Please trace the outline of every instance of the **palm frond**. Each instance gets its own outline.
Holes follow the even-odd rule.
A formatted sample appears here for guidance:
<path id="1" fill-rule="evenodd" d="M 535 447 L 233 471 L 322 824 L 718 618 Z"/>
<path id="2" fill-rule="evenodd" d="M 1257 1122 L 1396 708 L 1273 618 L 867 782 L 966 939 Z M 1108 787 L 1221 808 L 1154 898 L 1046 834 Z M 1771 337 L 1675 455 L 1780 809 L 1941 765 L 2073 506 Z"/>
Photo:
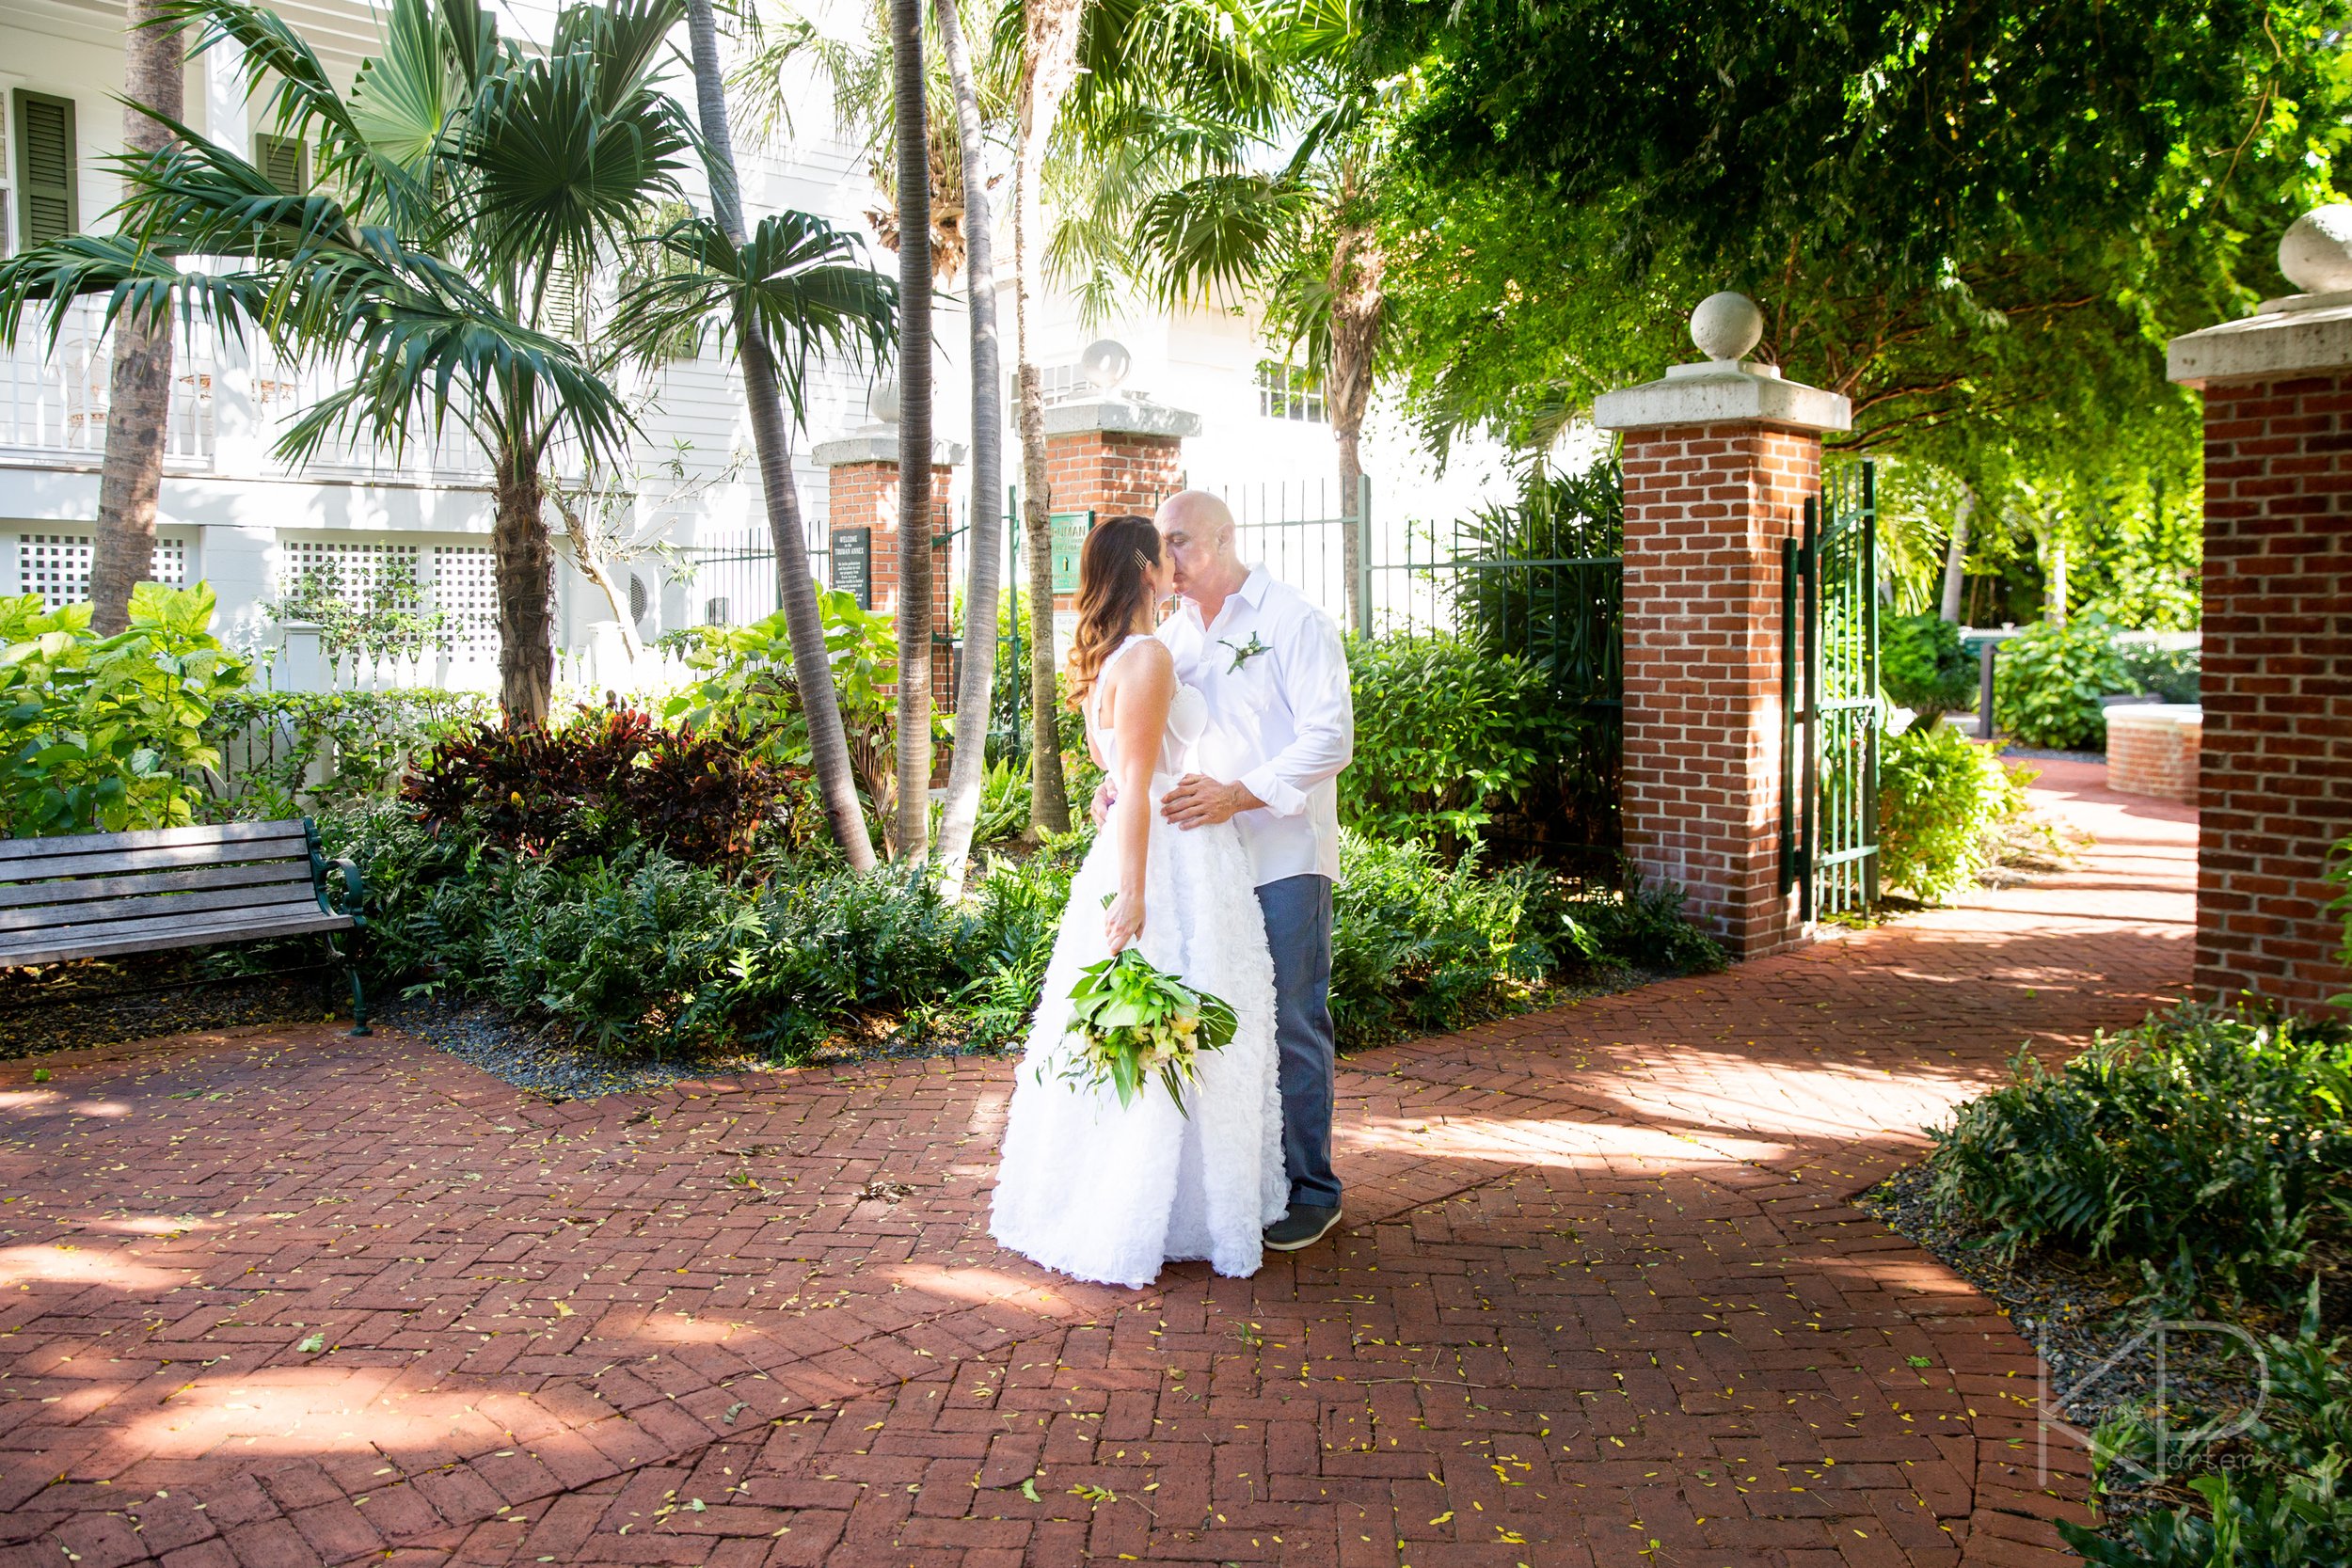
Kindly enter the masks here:
<path id="1" fill-rule="evenodd" d="M 609 108 L 601 106 L 613 94 L 598 53 L 585 48 L 528 62 L 487 84 L 469 121 L 464 157 L 473 176 L 473 244 L 490 270 L 517 276 L 536 293 L 550 273 L 564 265 L 580 266 L 630 233 L 647 207 L 675 194 L 692 138 L 679 103 L 641 83 Z"/>
<path id="2" fill-rule="evenodd" d="M 764 217 L 740 248 L 708 217 L 695 214 L 672 225 L 656 241 L 672 264 L 627 290 L 616 311 L 616 329 L 639 357 L 655 359 L 678 340 L 749 318 L 766 339 L 795 421 L 805 425 L 807 371 L 812 358 L 822 356 L 859 364 L 886 360 L 893 341 L 898 295 L 896 280 L 856 262 L 853 237 L 809 214 L 787 211 Z"/>

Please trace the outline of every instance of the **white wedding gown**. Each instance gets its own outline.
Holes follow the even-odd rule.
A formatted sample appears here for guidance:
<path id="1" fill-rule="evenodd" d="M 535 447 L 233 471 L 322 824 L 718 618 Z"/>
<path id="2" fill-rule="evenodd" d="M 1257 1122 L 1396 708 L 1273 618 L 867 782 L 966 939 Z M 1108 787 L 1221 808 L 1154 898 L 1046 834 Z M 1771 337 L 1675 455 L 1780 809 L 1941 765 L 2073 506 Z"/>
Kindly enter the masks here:
<path id="1" fill-rule="evenodd" d="M 993 1198 L 992 1230 L 998 1243 L 1063 1275 L 1134 1288 L 1151 1284 L 1166 1260 L 1205 1259 L 1222 1275 L 1251 1275 L 1262 1261 L 1262 1228 L 1285 1213 L 1288 1199 L 1275 1049 L 1272 964 L 1248 854 L 1232 823 L 1180 831 L 1159 816 L 1159 798 L 1184 774 L 1208 717 L 1200 690 L 1179 685 L 1153 774 L 1145 884 L 1145 922 L 1137 944 L 1152 964 L 1232 1005 L 1239 1025 L 1229 1045 L 1201 1054 L 1199 1084 L 1186 1091 L 1188 1117 L 1155 1079 L 1124 1109 L 1110 1087 L 1083 1088 L 1058 1077 L 1068 1056 L 1069 995 L 1083 969 L 1108 957 L 1104 901 L 1118 880 L 1112 836 L 1101 834 L 1076 873 L 1017 1074 Z M 1114 653 L 1104 669 L 1142 640 L 1137 636 Z"/>

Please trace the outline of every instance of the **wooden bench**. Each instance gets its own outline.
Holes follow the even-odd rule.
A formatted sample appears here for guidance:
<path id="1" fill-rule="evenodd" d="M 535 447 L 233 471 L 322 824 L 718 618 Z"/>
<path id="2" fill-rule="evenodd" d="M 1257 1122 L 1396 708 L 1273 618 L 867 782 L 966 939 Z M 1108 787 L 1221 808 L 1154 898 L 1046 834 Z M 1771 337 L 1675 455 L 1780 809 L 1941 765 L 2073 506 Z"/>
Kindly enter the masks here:
<path id="1" fill-rule="evenodd" d="M 335 936 L 364 925 L 362 879 L 352 862 L 324 858 L 310 819 L 297 819 L 0 841 L 0 967 L 36 965 L 318 934 L 326 943 L 326 965 L 265 972 L 278 974 L 340 965 L 351 988 L 355 1035 L 370 1034 L 360 980 Z"/>

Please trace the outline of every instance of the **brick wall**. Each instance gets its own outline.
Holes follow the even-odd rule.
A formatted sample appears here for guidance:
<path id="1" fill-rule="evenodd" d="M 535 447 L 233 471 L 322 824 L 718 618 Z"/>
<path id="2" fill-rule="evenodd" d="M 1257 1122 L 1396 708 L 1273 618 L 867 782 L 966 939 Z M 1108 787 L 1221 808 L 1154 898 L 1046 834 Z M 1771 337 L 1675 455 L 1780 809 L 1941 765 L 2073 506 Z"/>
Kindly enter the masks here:
<path id="1" fill-rule="evenodd" d="M 1686 908 L 1736 953 L 1752 958 L 1803 941 L 1794 896 L 1779 891 L 1781 692 L 1780 541 L 1801 530 L 1803 499 L 1819 489 L 1819 436 L 1737 423 L 1627 431 L 1624 440 L 1625 531 L 1623 832 L 1627 853 L 1647 878 L 1671 881 L 1686 890 Z"/>
<path id="2" fill-rule="evenodd" d="M 2228 997 L 2245 989 L 2291 1007 L 2312 1009 L 2352 988 L 2352 974 L 2337 958 L 2344 930 L 2321 875 L 2333 845 L 2352 833 L 2352 370 L 2275 381 L 2208 386 L 2205 394 L 2205 502 L 2199 920 L 2195 978 L 2200 993 Z"/>
<path id="3" fill-rule="evenodd" d="M 834 465 L 829 471 L 830 529 L 872 528 L 870 566 L 873 610 L 895 614 L 899 596 L 898 469 L 895 463 L 859 462 Z M 953 586 L 946 546 L 936 545 L 931 551 L 930 594 L 935 636 L 950 633 Z M 952 526 L 949 503 L 950 467 L 933 466 L 931 494 L 933 539 L 944 539 Z M 934 646 L 931 685 L 934 704 L 952 711 L 955 696 L 951 660 L 946 646 Z"/>
<path id="4" fill-rule="evenodd" d="M 1052 436 L 1047 440 L 1047 464 L 1053 511 L 1094 510 L 1100 517 L 1129 513 L 1151 515 L 1161 502 L 1182 487 L 1182 440 L 1168 436 L 1089 431 Z"/>
<path id="5" fill-rule="evenodd" d="M 2199 798 L 2200 726 L 2197 721 L 2166 711 L 2153 711 L 2131 705 L 2121 705 L 2107 710 L 2106 772 L 2108 787 L 2119 792 L 2149 796 L 2197 805 Z"/>

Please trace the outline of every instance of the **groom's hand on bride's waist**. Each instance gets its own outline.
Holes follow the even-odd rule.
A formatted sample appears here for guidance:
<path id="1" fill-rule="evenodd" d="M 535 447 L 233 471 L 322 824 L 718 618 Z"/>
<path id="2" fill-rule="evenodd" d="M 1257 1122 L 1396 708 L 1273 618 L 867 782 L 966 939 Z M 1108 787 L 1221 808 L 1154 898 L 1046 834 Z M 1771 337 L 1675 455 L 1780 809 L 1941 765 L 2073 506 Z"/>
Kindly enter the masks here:
<path id="1" fill-rule="evenodd" d="M 1163 816 L 1182 830 L 1226 822 L 1239 813 L 1258 808 L 1265 804 L 1240 783 L 1224 783 L 1198 773 L 1188 774 L 1167 791 L 1163 799 Z"/>
<path id="2" fill-rule="evenodd" d="M 1115 784 L 1106 778 L 1097 785 L 1091 803 L 1090 812 L 1091 818 L 1096 827 L 1100 828 L 1105 823 L 1110 811 L 1117 801 L 1117 791 Z"/>

